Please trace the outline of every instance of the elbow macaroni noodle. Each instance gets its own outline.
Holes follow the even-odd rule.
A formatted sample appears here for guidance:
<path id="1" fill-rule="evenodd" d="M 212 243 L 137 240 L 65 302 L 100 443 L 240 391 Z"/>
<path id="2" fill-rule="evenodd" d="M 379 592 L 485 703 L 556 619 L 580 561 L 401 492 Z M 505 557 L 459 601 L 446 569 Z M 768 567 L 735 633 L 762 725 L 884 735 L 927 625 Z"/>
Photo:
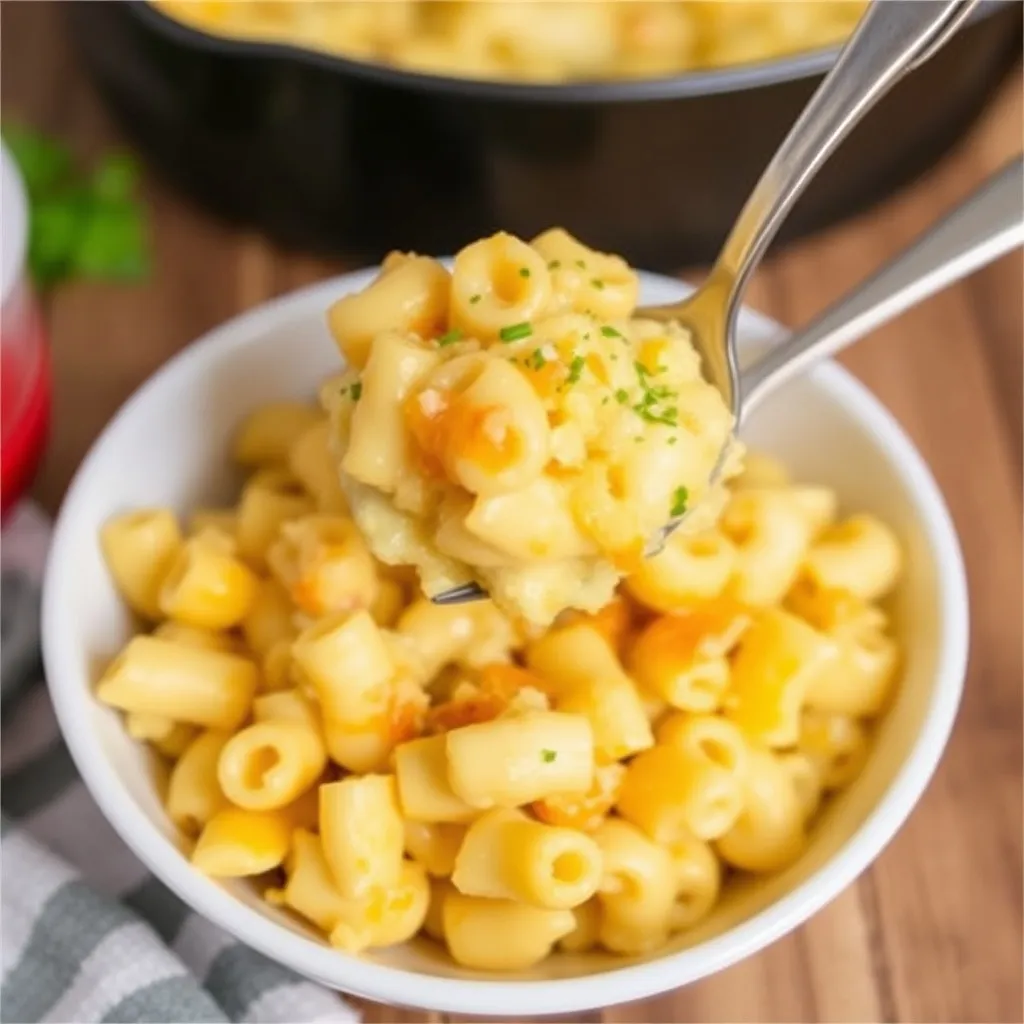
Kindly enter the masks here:
<path id="1" fill-rule="evenodd" d="M 234 455 L 251 472 L 235 509 L 204 511 L 183 527 L 168 509 L 148 509 L 115 516 L 99 538 L 115 586 L 149 631 L 133 637 L 97 680 L 97 698 L 124 714 L 126 730 L 170 764 L 166 812 L 190 845 L 194 867 L 216 878 L 254 877 L 270 903 L 291 909 L 342 953 L 356 954 L 424 935 L 465 967 L 488 971 L 524 969 L 551 955 L 600 949 L 628 956 L 649 953 L 708 917 L 733 874 L 783 871 L 799 857 L 829 795 L 850 785 L 870 755 L 873 723 L 893 698 L 901 654 L 880 601 L 899 583 L 902 549 L 889 528 L 869 514 L 841 518 L 830 490 L 793 483 L 780 465 L 759 454 L 722 490 L 721 512 L 637 568 L 600 609 L 562 611 L 548 627 L 525 623 L 492 602 L 442 609 L 425 600 L 410 573 L 378 559 L 360 529 L 360 495 L 334 489 L 325 441 L 338 422 L 302 403 L 280 403 L 254 411 L 238 430 Z M 593 289 L 586 279 L 559 279 L 549 260 L 575 259 L 577 242 L 550 233 L 532 247 L 510 239 L 461 254 L 453 282 L 438 264 L 395 256 L 384 265 L 409 329 L 501 330 L 501 302 L 525 318 L 556 301 L 564 330 L 580 330 L 577 297 Z M 460 341 L 428 351 L 435 387 L 465 385 L 487 403 L 505 402 L 524 375 L 508 359 Z M 556 422 L 515 406 L 506 421 L 522 433 L 501 472 L 533 473 L 534 427 L 546 452 L 573 452 L 562 428 L 598 429 L 586 398 Z M 354 357 L 372 371 L 390 311 L 366 300 L 345 313 Z M 373 452 L 360 456 L 406 511 L 437 497 Z M 633 299 L 627 267 L 609 263 L 615 330 L 647 345 L 655 333 L 625 320 Z M 447 439 L 431 449 L 478 498 L 502 501 L 488 490 L 501 474 L 481 475 Z M 378 366 L 387 394 L 423 362 L 404 337 Z M 490 538 L 460 536 L 476 558 L 499 550 Z M 552 538 L 580 559 L 574 528 Z M 680 351 L 662 355 L 667 366 L 692 361 L 684 337 Z"/>
<path id="2" fill-rule="evenodd" d="M 459 77 L 553 82 L 575 80 L 664 76 L 694 70 L 769 60 L 784 55 L 839 43 L 850 32 L 865 7 L 863 0 L 822 0 L 782 3 L 776 0 L 750 2 L 639 0 L 628 2 L 570 2 L 547 0 L 469 0 L 440 4 L 425 0 L 399 0 L 325 3 L 320 0 L 289 0 L 269 3 L 263 0 L 152 0 L 167 15 L 215 35 L 290 43 L 358 60 L 389 64 L 413 71 Z"/>

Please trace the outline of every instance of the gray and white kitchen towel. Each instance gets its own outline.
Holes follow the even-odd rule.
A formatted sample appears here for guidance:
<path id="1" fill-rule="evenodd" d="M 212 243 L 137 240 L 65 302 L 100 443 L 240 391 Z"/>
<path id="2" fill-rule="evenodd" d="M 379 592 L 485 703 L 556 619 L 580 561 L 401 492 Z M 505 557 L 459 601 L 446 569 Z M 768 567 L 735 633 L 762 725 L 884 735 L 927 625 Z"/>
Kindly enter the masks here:
<path id="1" fill-rule="evenodd" d="M 0 746 L 0 845 L 2 893 L 2 986 L 0 990 L 0 1021 L 11 1024 L 35 1022 L 224 1022 L 355 1022 L 359 1015 L 336 994 L 302 979 L 240 943 L 191 910 L 147 871 L 111 828 L 87 792 L 60 736 L 42 677 L 39 642 L 40 583 L 49 537 L 49 523 L 39 511 L 27 504 L 15 510 L 0 539 L 0 656 L 2 731 Z"/>

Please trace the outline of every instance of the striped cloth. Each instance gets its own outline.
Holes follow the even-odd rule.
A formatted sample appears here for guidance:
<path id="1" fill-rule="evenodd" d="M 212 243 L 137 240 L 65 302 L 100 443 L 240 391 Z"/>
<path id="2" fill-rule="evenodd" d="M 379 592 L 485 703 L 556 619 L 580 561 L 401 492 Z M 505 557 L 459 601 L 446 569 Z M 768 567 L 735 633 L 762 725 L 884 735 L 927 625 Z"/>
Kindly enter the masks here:
<path id="1" fill-rule="evenodd" d="M 90 798 L 59 735 L 41 675 L 39 651 L 39 580 L 49 534 L 47 521 L 31 507 L 21 507 L 4 529 L 0 589 L 0 648 L 3 707 L 0 752 L 2 820 L 2 978 L 0 1018 L 3 1022 L 221 1022 L 353 1022 L 359 1017 L 339 996 L 300 978 L 238 942 L 196 914 L 150 874 L 114 833 Z"/>

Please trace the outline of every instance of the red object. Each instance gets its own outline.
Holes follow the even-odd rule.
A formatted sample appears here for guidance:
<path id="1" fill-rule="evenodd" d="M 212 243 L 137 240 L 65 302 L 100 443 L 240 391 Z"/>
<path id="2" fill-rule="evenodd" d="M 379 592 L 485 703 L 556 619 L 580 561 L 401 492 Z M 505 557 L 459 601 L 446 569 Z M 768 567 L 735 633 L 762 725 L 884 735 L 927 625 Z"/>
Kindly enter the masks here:
<path id="1" fill-rule="evenodd" d="M 2 327 L 0 331 L 0 517 L 4 517 L 30 485 L 43 453 L 48 435 L 51 394 L 50 359 L 39 311 L 27 289 L 22 285 L 4 306 Z"/>
<path id="2" fill-rule="evenodd" d="M 44 449 L 48 432 L 51 392 L 49 355 L 40 310 L 26 275 L 26 254 L 28 242 L 29 206 L 24 186 L 17 168 L 7 149 L 0 144 L 0 205 L 3 211 L 3 226 L 0 232 L 0 398 L 0 520 L 4 517 L 30 485 Z"/>

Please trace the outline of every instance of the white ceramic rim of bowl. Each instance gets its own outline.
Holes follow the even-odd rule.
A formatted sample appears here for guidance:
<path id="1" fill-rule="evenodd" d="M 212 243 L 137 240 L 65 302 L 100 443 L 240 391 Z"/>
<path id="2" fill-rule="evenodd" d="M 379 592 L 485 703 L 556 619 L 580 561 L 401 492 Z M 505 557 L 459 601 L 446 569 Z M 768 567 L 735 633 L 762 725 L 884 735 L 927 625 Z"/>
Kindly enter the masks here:
<path id="1" fill-rule="evenodd" d="M 273 922 L 194 870 L 127 794 L 93 733 L 75 727 L 87 719 L 92 681 L 83 679 L 60 638 L 73 632 L 63 627 L 73 609 L 64 599 L 60 577 L 74 561 L 67 524 L 75 520 L 77 504 L 85 499 L 90 466 L 136 408 L 168 378 L 189 373 L 219 350 L 244 346 L 249 338 L 314 306 L 324 307 L 341 292 L 366 283 L 373 271 L 357 271 L 283 296 L 232 319 L 187 347 L 145 382 L 120 409 L 93 446 L 71 484 L 56 525 L 44 586 L 42 625 L 44 661 L 49 687 L 63 736 L 86 785 L 109 821 L 133 852 L 188 905 L 251 947 L 304 975 L 367 999 L 447 1012 L 514 1016 L 579 1012 L 645 998 L 691 983 L 739 962 L 799 926 L 851 884 L 879 854 L 913 810 L 941 758 L 957 712 L 966 670 L 968 646 L 968 593 L 959 542 L 943 498 L 927 466 L 894 418 L 864 386 L 835 363 L 825 363 L 811 371 L 833 400 L 853 410 L 907 477 L 917 504 L 922 527 L 944 587 L 936 685 L 920 734 L 883 798 L 836 856 L 777 902 L 714 939 L 655 960 L 579 977 L 546 981 L 467 980 L 429 976 L 353 958 Z M 745 323 L 764 336 L 782 337 L 784 330 L 769 319 L 745 309 Z M 678 281 L 645 273 L 646 282 L 679 289 Z"/>

